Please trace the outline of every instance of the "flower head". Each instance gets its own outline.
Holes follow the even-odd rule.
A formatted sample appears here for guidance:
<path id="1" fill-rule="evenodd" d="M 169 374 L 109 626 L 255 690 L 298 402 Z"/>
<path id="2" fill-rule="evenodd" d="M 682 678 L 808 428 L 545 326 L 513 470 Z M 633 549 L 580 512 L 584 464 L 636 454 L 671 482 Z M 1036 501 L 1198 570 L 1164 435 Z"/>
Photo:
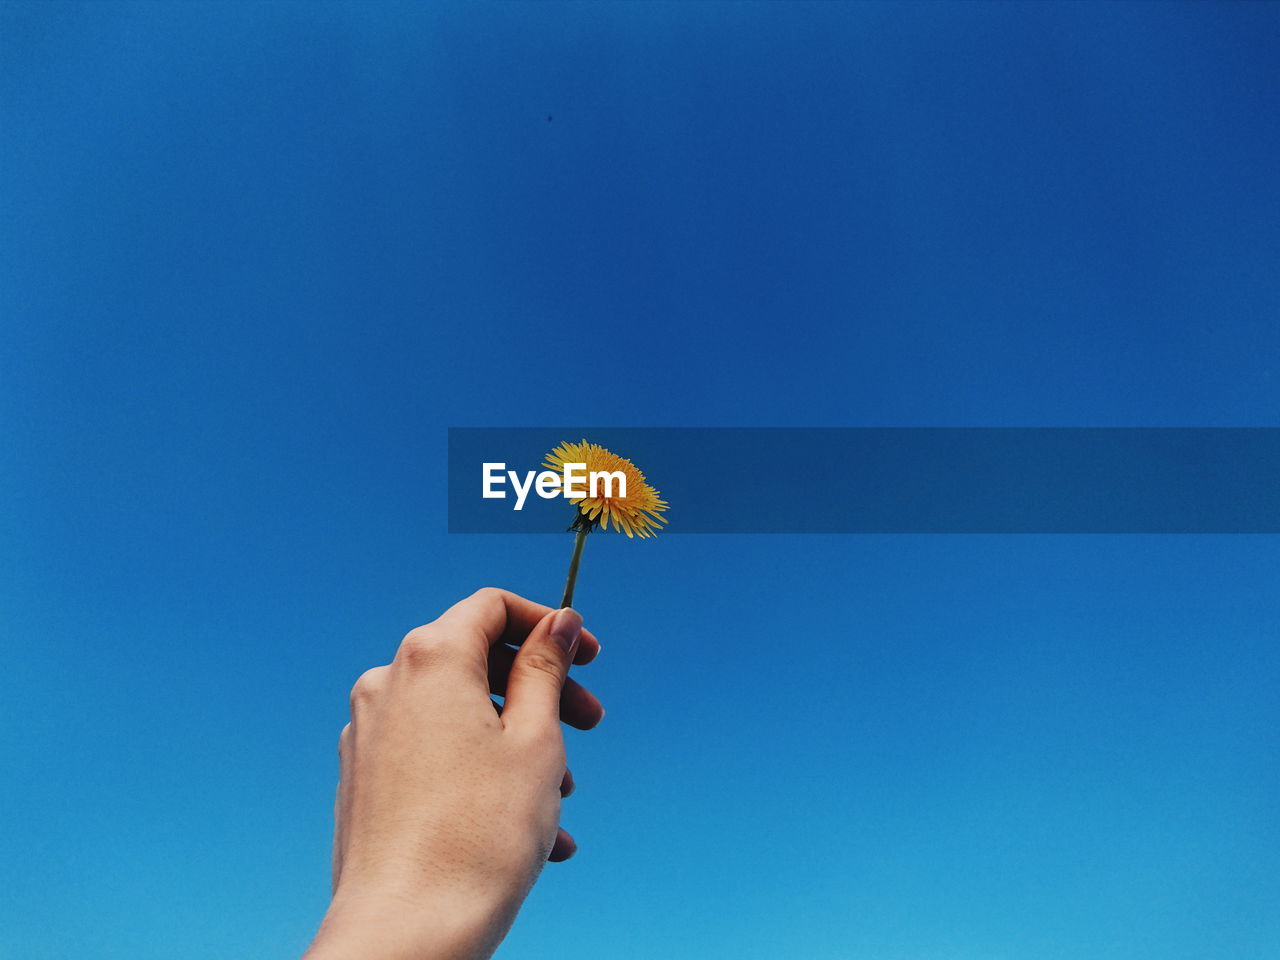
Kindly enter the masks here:
<path id="1" fill-rule="evenodd" d="M 655 535 L 666 521 L 660 514 L 669 506 L 645 479 L 644 474 L 630 461 L 584 439 L 578 443 L 561 443 L 548 454 L 543 466 L 561 473 L 566 463 L 585 464 L 587 474 L 621 472 L 625 478 L 626 496 L 586 496 L 572 499 L 579 512 L 575 525 L 585 524 L 587 529 L 598 524 L 607 530 L 611 522 L 629 537 L 637 536 L 643 538 Z M 595 493 L 609 493 L 608 489 L 596 488 Z"/>

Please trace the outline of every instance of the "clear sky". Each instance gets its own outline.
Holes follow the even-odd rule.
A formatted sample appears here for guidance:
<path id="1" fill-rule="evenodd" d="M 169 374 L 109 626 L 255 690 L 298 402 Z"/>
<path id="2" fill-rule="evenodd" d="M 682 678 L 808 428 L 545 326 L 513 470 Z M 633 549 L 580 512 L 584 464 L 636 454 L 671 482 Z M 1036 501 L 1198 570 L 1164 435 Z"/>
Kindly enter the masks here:
<path id="1" fill-rule="evenodd" d="M 0 959 L 9 960 L 288 958 L 306 945 L 326 903 L 335 746 L 354 677 L 390 657 L 403 633 L 475 587 L 493 583 L 554 603 L 572 544 L 566 536 L 446 535 L 445 428 L 490 425 L 1278 425 L 1280 337 L 1280 7 L 1272 4 L 513 5 L 97 3 L 0 4 L 0 425 L 7 453 L 0 462 Z M 582 675 L 609 707 L 598 730 L 568 737 L 578 791 L 564 811 L 581 853 L 543 874 L 500 958 L 915 960 L 1233 960 L 1280 957 L 1279 541 L 1265 536 L 670 536 L 641 543 L 606 535 L 588 544 L 577 603 L 606 650 Z"/>

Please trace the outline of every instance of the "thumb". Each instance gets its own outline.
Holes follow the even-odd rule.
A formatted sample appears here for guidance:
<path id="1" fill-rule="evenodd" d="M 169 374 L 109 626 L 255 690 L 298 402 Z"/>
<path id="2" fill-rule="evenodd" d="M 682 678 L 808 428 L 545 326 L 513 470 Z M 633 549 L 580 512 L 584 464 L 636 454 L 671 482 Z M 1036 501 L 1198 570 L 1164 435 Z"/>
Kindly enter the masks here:
<path id="1" fill-rule="evenodd" d="M 570 608 L 563 608 L 546 615 L 535 627 L 516 653 L 507 683 L 503 715 L 504 725 L 559 724 L 560 696 L 572 661 L 578 647 L 582 624 L 582 615 Z"/>

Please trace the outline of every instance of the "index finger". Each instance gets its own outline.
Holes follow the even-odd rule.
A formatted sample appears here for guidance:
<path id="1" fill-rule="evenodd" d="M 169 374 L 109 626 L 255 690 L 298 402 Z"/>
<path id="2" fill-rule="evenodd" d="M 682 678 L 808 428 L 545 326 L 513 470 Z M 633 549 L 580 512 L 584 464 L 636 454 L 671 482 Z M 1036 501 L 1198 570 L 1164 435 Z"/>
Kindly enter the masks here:
<path id="1" fill-rule="evenodd" d="M 464 623 L 477 630 L 484 641 L 484 648 L 476 651 L 487 658 L 489 648 L 497 644 L 520 646 L 537 624 L 552 608 L 501 588 L 485 587 L 450 607 L 439 617 L 440 623 Z M 599 641 L 588 631 L 583 629 L 574 663 L 579 665 L 589 663 L 600 651 Z"/>

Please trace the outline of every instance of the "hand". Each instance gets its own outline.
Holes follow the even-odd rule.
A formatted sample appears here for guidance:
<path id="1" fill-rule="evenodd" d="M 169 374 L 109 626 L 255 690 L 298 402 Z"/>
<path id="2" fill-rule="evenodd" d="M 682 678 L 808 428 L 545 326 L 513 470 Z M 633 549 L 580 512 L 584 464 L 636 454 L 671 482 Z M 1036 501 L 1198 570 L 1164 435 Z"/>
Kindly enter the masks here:
<path id="1" fill-rule="evenodd" d="M 558 827 L 561 800 L 574 786 L 567 769 L 560 720 L 586 730 L 599 722 L 604 712 L 597 698 L 566 676 L 571 663 L 588 663 L 600 649 L 573 609 L 555 611 L 506 591 L 487 587 L 450 608 L 438 620 L 409 632 L 390 665 L 371 669 L 360 677 L 351 693 L 352 719 L 339 736 L 340 780 L 336 801 L 332 904 L 305 960 L 468 960 L 492 955 L 546 861 L 567 859 L 576 849 L 573 839 Z M 490 694 L 506 697 L 498 709 Z"/>

